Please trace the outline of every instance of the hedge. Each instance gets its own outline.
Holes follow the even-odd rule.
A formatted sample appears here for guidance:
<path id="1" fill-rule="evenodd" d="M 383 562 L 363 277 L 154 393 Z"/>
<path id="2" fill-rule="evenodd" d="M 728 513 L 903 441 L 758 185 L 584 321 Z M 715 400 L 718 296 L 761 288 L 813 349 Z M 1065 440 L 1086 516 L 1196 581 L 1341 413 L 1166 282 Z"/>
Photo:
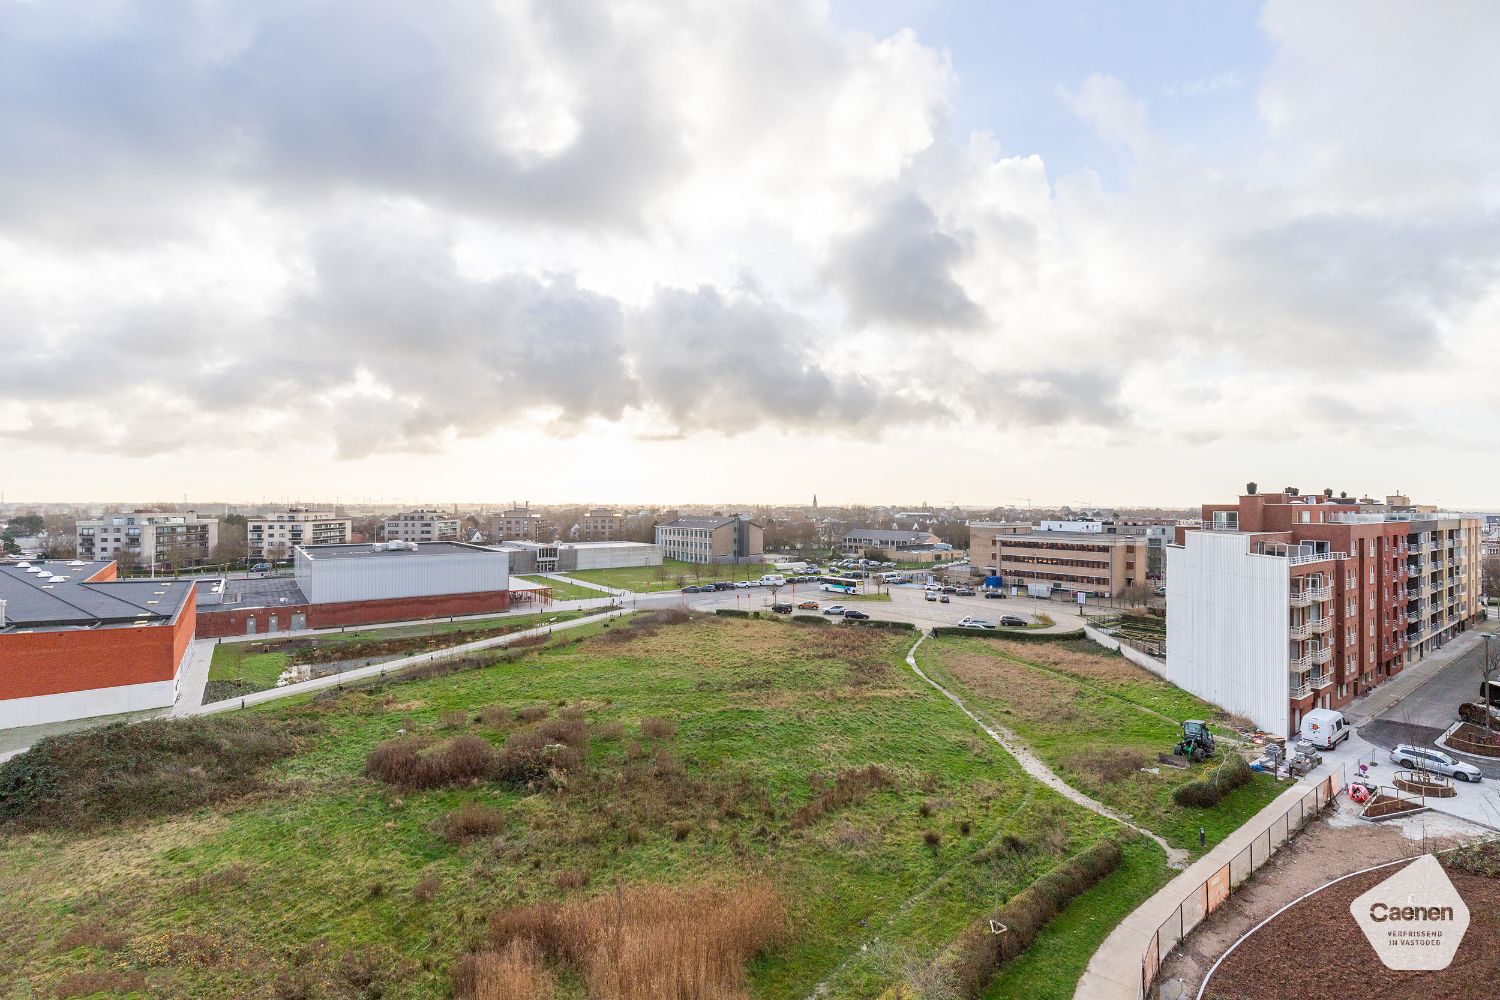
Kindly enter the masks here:
<path id="1" fill-rule="evenodd" d="M 1000 629 L 977 629 L 952 626 L 936 626 L 931 629 L 932 637 L 957 636 L 979 636 L 1024 641 L 1064 641 L 1079 640 L 1086 637 L 1082 629 L 1064 632 L 1041 632 L 1016 629 L 1012 630 Z"/>
<path id="2" fill-rule="evenodd" d="M 1047 873 L 996 910 L 972 924 L 958 939 L 948 963 L 955 984 L 961 995 L 972 1000 L 979 998 L 995 972 L 1024 952 L 1044 927 L 1080 895 L 1095 885 L 1117 867 L 1122 859 L 1122 850 L 1114 839 L 1104 838 Z M 991 931 L 991 920 L 1005 926 L 1005 932 L 997 934 Z"/>
<path id="3" fill-rule="evenodd" d="M 912 630 L 918 627 L 908 622 L 874 619 L 867 620 L 855 619 L 846 619 L 847 624 L 871 628 L 901 630 Z"/>
<path id="4" fill-rule="evenodd" d="M 1230 752 L 1211 777 L 1186 783 L 1176 788 L 1173 793 L 1173 799 L 1178 805 L 1207 808 L 1215 806 L 1223 797 L 1251 780 L 1252 772 L 1245 759 L 1235 752 Z"/>
<path id="5" fill-rule="evenodd" d="M 792 615 L 787 620 L 793 623 L 825 626 L 831 624 L 830 619 L 819 615 Z"/>
<path id="6" fill-rule="evenodd" d="M 752 612 L 741 609 L 734 609 L 724 608 L 715 610 L 716 616 L 747 618 L 752 617 Z M 759 616 L 758 613 L 754 613 L 755 618 Z"/>

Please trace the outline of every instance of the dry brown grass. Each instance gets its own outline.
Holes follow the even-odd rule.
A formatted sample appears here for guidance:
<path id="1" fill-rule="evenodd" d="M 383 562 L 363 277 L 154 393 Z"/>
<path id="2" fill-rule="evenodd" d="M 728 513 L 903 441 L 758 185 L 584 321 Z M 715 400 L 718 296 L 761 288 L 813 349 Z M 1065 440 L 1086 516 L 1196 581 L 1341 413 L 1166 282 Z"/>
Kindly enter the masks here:
<path id="1" fill-rule="evenodd" d="M 545 969 L 535 948 L 524 941 L 512 941 L 502 949 L 461 957 L 453 974 L 453 989 L 456 1000 L 549 1000 L 555 994 L 552 976 Z"/>
<path id="2" fill-rule="evenodd" d="M 523 709 L 516 713 L 521 722 L 531 724 L 542 720 L 548 717 L 550 710 L 544 706 L 531 706 Z"/>
<path id="3" fill-rule="evenodd" d="M 473 783 L 495 774 L 497 755 L 493 746 L 486 740 L 477 736 L 462 735 L 431 749 L 421 739 L 405 737 L 388 741 L 375 747 L 367 757 L 365 773 L 387 783 L 410 791 Z"/>
<path id="4" fill-rule="evenodd" d="M 1060 723 L 1077 718 L 1078 688 L 1069 682 L 1049 676 L 1010 660 L 981 653 L 950 649 L 943 652 L 942 663 L 966 687 L 976 695 L 997 700 L 1019 715 L 1033 720 Z"/>
<path id="5" fill-rule="evenodd" d="M 437 897 L 441 889 L 441 882 L 435 875 L 427 875 L 417 882 L 412 889 L 412 896 L 419 903 L 430 903 Z"/>
<path id="6" fill-rule="evenodd" d="M 496 704 L 481 707 L 478 712 L 479 721 L 487 725 L 498 728 L 507 728 L 515 722 L 516 717 L 509 707 Z"/>
<path id="7" fill-rule="evenodd" d="M 443 837 L 453 843 L 464 844 L 475 838 L 491 836 L 504 828 L 506 820 L 502 810 L 482 803 L 466 802 L 457 809 L 445 815 L 439 824 Z"/>
<path id="8" fill-rule="evenodd" d="M 463 728 L 468 722 L 467 714 L 462 710 L 449 710 L 441 713 L 438 717 L 438 724 L 441 729 L 456 729 Z"/>
<path id="9" fill-rule="evenodd" d="M 670 740 L 675 738 L 677 734 L 677 724 L 669 720 L 657 717 L 648 717 L 640 722 L 640 731 L 643 738 L 662 740 Z"/>
<path id="10" fill-rule="evenodd" d="M 857 804 L 874 791 L 894 787 L 897 781 L 889 771 L 877 764 L 872 764 L 866 767 L 846 769 L 838 774 L 831 785 L 821 790 L 794 814 L 791 821 L 792 828 L 797 829 L 810 825 L 832 810 Z M 816 785 L 821 784 L 820 780 L 810 782 Z"/>
<path id="11" fill-rule="evenodd" d="M 59 951 L 66 952 L 82 947 L 95 948 L 106 951 L 117 951 L 124 947 L 127 939 L 125 933 L 109 928 L 102 920 L 84 920 L 75 925 L 62 935 L 57 946 Z"/>
<path id="12" fill-rule="evenodd" d="M 1095 784 L 1115 784 L 1132 777 L 1151 763 L 1144 753 L 1126 748 L 1110 747 L 1099 747 L 1079 751 L 1069 755 L 1063 762 L 1068 769 L 1090 776 Z"/>
<path id="13" fill-rule="evenodd" d="M 146 987 L 145 976 L 143 972 L 125 972 L 114 970 L 91 970 L 68 974 L 55 987 L 54 994 L 57 998 L 88 997 L 98 993 L 117 993 L 144 992 Z"/>
<path id="14" fill-rule="evenodd" d="M 1008 642 L 1000 640 L 994 643 L 996 651 L 1005 657 L 1040 665 L 1078 678 L 1096 682 L 1166 684 L 1162 679 L 1120 656 L 1082 651 L 1055 643 L 1033 642 Z"/>
<path id="15" fill-rule="evenodd" d="M 779 895 L 767 882 L 750 882 L 729 891 L 706 887 L 680 889 L 647 885 L 559 905 L 549 903 L 492 913 L 489 927 L 496 955 L 527 948 L 570 967 L 586 982 L 590 1000 L 731 1000 L 745 996 L 747 961 L 785 938 L 786 909 Z M 470 988 L 467 968 L 455 976 L 455 995 L 478 997 L 482 994 L 459 992 Z"/>

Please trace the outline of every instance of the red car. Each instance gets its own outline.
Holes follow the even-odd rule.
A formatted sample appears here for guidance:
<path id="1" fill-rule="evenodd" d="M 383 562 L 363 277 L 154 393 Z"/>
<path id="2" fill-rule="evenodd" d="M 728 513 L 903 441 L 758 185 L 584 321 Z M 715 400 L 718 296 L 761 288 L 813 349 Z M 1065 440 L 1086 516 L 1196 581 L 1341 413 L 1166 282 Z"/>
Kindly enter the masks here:
<path id="1" fill-rule="evenodd" d="M 807 600 L 800 603 L 796 606 L 800 610 L 818 610 L 820 606 L 816 601 Z"/>

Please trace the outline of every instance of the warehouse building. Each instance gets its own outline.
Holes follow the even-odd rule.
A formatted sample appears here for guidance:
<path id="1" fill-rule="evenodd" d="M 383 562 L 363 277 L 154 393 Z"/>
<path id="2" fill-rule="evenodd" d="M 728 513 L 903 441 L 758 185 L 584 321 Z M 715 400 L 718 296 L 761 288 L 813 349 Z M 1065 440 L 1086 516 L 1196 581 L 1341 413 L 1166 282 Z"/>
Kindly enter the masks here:
<path id="1" fill-rule="evenodd" d="M 0 728 L 41 725 L 61 721 L 169 708 L 176 700 L 179 676 L 190 652 L 196 617 L 193 581 L 155 579 L 117 580 L 115 562 L 107 560 L 0 564 Z"/>
<path id="2" fill-rule="evenodd" d="M 388 543 L 304 546 L 294 552 L 294 577 L 224 581 L 205 588 L 200 600 L 198 634 L 207 637 L 264 633 L 503 612 L 511 606 L 510 554 L 497 548 L 454 542 L 423 544 L 397 541 Z"/>
<path id="3" fill-rule="evenodd" d="M 609 569 L 661 565 L 663 558 L 661 547 L 653 544 L 621 541 L 599 542 L 565 542 L 543 543 L 511 541 L 496 546 L 511 554 L 511 571 L 518 574 L 560 572 L 595 569 Z"/>

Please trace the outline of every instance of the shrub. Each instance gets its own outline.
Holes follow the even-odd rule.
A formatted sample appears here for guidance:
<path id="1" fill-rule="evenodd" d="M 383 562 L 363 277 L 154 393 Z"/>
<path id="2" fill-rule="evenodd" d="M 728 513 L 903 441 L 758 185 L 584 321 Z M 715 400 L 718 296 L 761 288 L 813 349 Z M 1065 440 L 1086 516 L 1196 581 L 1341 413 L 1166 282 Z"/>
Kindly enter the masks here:
<path id="1" fill-rule="evenodd" d="M 871 764 L 866 767 L 847 769 L 839 773 L 831 786 L 817 795 L 793 815 L 791 825 L 794 829 L 804 827 L 816 821 L 832 809 L 850 806 L 863 800 L 870 792 L 896 786 L 895 778 L 884 768 L 877 764 Z"/>
<path id="2" fill-rule="evenodd" d="M 449 710 L 441 713 L 438 717 L 438 723 L 441 728 L 448 729 L 462 728 L 468 721 L 466 713 L 461 710 Z"/>
<path id="3" fill-rule="evenodd" d="M 570 723 L 558 720 L 545 726 L 512 733 L 498 754 L 494 774 L 499 780 L 523 785 L 544 779 L 554 772 L 563 774 L 580 768 L 587 743 L 587 726 L 581 722 Z"/>
<path id="4" fill-rule="evenodd" d="M 412 889 L 412 895 L 415 900 L 422 903 L 430 903 L 437 897 L 441 888 L 440 880 L 435 875 L 427 875 L 417 882 Z"/>
<path id="5" fill-rule="evenodd" d="M 550 1000 L 554 994 L 554 982 L 543 966 L 535 948 L 516 940 L 500 950 L 463 956 L 456 965 L 453 975 L 453 993 L 456 1000 Z"/>
<path id="6" fill-rule="evenodd" d="M 623 723 L 616 721 L 596 723 L 592 728 L 591 735 L 593 739 L 604 741 L 612 741 L 621 739 L 626 731 Z"/>
<path id="7" fill-rule="evenodd" d="M 786 911 L 779 894 L 765 882 L 752 882 L 728 891 L 711 888 L 680 889 L 652 886 L 621 889 L 595 898 L 559 904 L 548 903 L 490 914 L 489 929 L 497 953 L 516 947 L 569 965 L 584 981 L 592 1000 L 654 1000 L 658 998 L 727 997 L 742 995 L 746 980 L 745 963 L 785 937 Z M 455 973 L 455 996 L 481 996 L 467 991 L 467 969 Z"/>
<path id="8" fill-rule="evenodd" d="M 931 633 L 935 637 L 956 636 L 990 638 L 1024 642 L 1067 642 L 1086 638 L 1082 629 L 1065 632 L 1048 632 L 1026 631 L 1019 629 L 975 629 L 952 626 L 937 626 L 932 628 Z"/>
<path id="9" fill-rule="evenodd" d="M 644 738 L 667 740 L 674 739 L 677 733 L 677 725 L 672 721 L 657 717 L 643 719 L 640 725 L 640 732 Z"/>
<path id="10" fill-rule="evenodd" d="M 590 879 L 589 873 L 581 869 L 568 869 L 557 873 L 554 879 L 555 886 L 561 891 L 576 891 L 585 887 Z"/>
<path id="11" fill-rule="evenodd" d="M 794 614 L 787 620 L 795 624 L 827 626 L 832 624 L 829 618 L 821 615 L 799 614 Z"/>
<path id="12" fill-rule="evenodd" d="M 505 816 L 501 809 L 481 803 L 467 801 L 457 809 L 446 814 L 440 822 L 442 836 L 451 842 L 463 844 L 475 838 L 493 835 L 504 828 Z"/>
<path id="13" fill-rule="evenodd" d="M 923 834 L 923 841 L 929 848 L 936 849 L 941 846 L 941 835 L 935 830 L 927 829 Z"/>
<path id="14" fill-rule="evenodd" d="M 106 951 L 117 951 L 124 947 L 127 937 L 121 932 L 109 929 L 101 920 L 88 920 L 76 924 L 62 935 L 57 946 L 59 951 L 66 952 L 82 947 L 95 948 Z"/>
<path id="15" fill-rule="evenodd" d="M 1106 837 L 1047 873 L 987 917 L 974 923 L 960 937 L 948 962 L 955 982 L 963 997 L 978 998 L 995 972 L 1027 949 L 1041 930 L 1075 898 L 1100 881 L 1120 863 L 1122 854 L 1119 844 Z M 1003 934 L 990 933 L 990 919 L 1003 924 L 1008 930 Z"/>
<path id="16" fill-rule="evenodd" d="M 382 743 L 371 751 L 366 760 L 366 773 L 372 777 L 406 790 L 421 790 L 474 782 L 490 776 L 496 771 L 497 756 L 491 744 L 478 736 L 460 735 L 433 749 L 424 751 L 425 744 L 419 739 L 403 737 Z"/>
<path id="17" fill-rule="evenodd" d="M 547 718 L 550 713 L 548 708 L 544 706 L 533 706 L 521 710 L 516 714 L 521 722 L 530 724 L 535 723 Z"/>
<path id="18" fill-rule="evenodd" d="M 725 617 L 750 618 L 752 613 L 746 610 L 738 609 L 721 608 L 715 610 L 716 616 Z"/>
<path id="19" fill-rule="evenodd" d="M 507 706 L 499 705 L 489 705 L 481 708 L 478 713 L 479 722 L 498 728 L 507 728 L 515 722 L 515 715 Z"/>
<path id="20" fill-rule="evenodd" d="M 189 811 L 263 789 L 262 773 L 273 763 L 296 752 L 313 724 L 305 720 L 292 723 L 252 714 L 154 719 L 132 724 L 121 723 L 46 738 L 0 766 L 0 823 L 32 828 L 90 829 Z"/>
<path id="21" fill-rule="evenodd" d="M 1215 806 L 1223 797 L 1251 780 L 1253 773 L 1244 758 L 1231 751 L 1209 777 L 1185 783 L 1174 790 L 1172 799 L 1180 806 L 1207 808 Z"/>

